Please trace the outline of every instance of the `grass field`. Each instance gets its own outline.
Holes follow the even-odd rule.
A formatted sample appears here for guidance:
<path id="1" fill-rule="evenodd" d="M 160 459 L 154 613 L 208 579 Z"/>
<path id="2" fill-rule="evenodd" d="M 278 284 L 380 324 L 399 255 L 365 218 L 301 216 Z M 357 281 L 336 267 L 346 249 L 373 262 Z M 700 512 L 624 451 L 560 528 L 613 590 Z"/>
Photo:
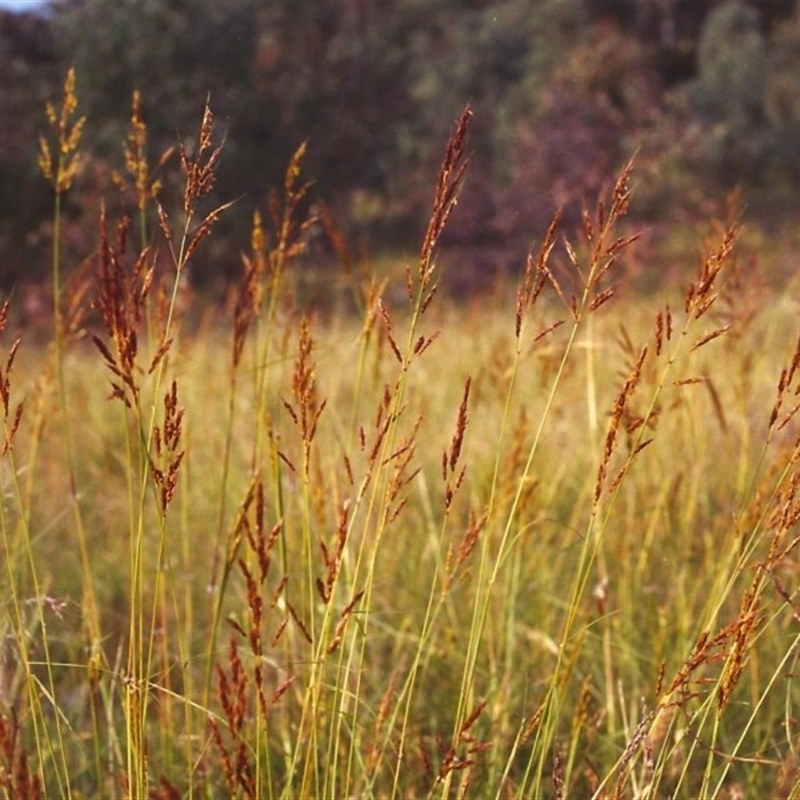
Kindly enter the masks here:
<path id="1" fill-rule="evenodd" d="M 437 245 L 466 173 L 468 112 L 453 131 L 435 187 L 429 229 L 406 275 L 388 282 L 351 258 L 333 231 L 342 263 L 334 301 L 323 313 L 300 304 L 305 185 L 300 149 L 270 210 L 255 220 L 241 284 L 225 310 L 192 308 L 181 278 L 221 210 L 199 213 L 218 157 L 208 110 L 193 154 L 179 149 L 186 183 L 182 209 L 167 213 L 146 178 L 145 128 L 134 109 L 127 182 L 142 213 L 133 224 L 102 219 L 96 260 L 68 280 L 58 252 L 60 198 L 70 188 L 80 131 L 68 80 L 62 110 L 51 109 L 55 142 L 40 159 L 56 193 L 52 340 L 17 344 L 9 321 L 0 340 L 0 399 L 4 416 L 0 694 L 0 787 L 6 797 L 799 797 L 795 670 L 799 627 L 800 340 L 795 297 L 768 292 L 736 256 L 737 221 L 713 226 L 683 285 L 641 295 L 620 288 L 616 270 L 633 237 L 622 227 L 630 196 L 631 164 L 576 232 L 552 223 L 520 268 L 519 283 L 458 303 L 447 298 Z"/>

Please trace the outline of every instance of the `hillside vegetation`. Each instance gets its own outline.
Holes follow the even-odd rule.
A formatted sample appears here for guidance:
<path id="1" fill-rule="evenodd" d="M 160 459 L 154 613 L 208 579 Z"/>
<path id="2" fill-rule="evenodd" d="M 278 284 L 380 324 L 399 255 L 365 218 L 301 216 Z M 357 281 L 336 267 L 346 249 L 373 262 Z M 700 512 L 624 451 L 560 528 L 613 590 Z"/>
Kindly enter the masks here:
<path id="1" fill-rule="evenodd" d="M 271 200 L 254 216 L 238 282 L 225 309 L 197 307 L 187 272 L 209 247 L 231 206 L 208 202 L 226 154 L 208 104 L 192 137 L 177 143 L 170 174 L 152 180 L 147 123 L 135 98 L 118 184 L 136 209 L 129 218 L 108 198 L 85 234 L 97 254 L 79 269 L 62 250 L 67 210 L 79 174 L 84 124 L 71 70 L 58 103 L 48 104 L 38 163 L 52 192 L 53 311 L 38 337 L 13 338 L 14 296 L 0 312 L 0 407 L 2 411 L 2 658 L 0 662 L 0 792 L 22 797 L 798 797 L 797 713 L 800 437 L 800 345 L 795 294 L 777 294 L 759 282 L 757 259 L 739 257 L 739 214 L 707 223 L 707 241 L 686 270 L 687 282 L 642 295 L 626 289 L 619 270 L 639 235 L 624 228 L 638 168 L 630 161 L 573 229 L 556 210 L 512 281 L 458 304 L 438 289 L 447 277 L 439 251 L 469 173 L 471 109 L 458 115 L 432 179 L 426 230 L 407 265 L 376 273 L 327 217 L 317 222 L 309 205 L 304 145 L 293 154 Z M 305 301 L 308 231 L 323 223 L 340 262 L 325 309 Z"/>
<path id="2" fill-rule="evenodd" d="M 796 0 L 685 2 L 681 0 L 418 0 L 287 2 L 199 2 L 195 0 L 121 0 L 112 3 L 60 0 L 29 14 L 0 13 L 0 70 L 7 79 L 0 94 L 0 280 L 4 286 L 48 280 L 52 209 L 30 145 L 43 131 L 42 104 L 56 94 L 69 67 L 76 67 L 81 111 L 88 119 L 77 182 L 65 208 L 63 245 L 70 264 L 87 258 L 100 195 L 116 208 L 121 201 L 112 176 L 125 168 L 119 145 L 126 135 L 132 93 L 138 89 L 148 126 L 151 167 L 175 195 L 182 189 L 157 160 L 179 137 L 190 139 L 209 92 L 229 156 L 220 164 L 209 207 L 237 199 L 191 270 L 193 286 L 219 294 L 242 273 L 238 254 L 255 210 L 263 208 L 297 146 L 308 140 L 306 165 L 315 182 L 307 201 L 326 206 L 357 252 L 397 254 L 424 235 L 429 188 L 449 126 L 468 102 L 475 111 L 470 142 L 472 169 L 446 240 L 473 273 L 517 266 L 559 206 L 569 230 L 580 224 L 580 210 L 608 187 L 635 152 L 638 178 L 628 217 L 647 230 L 652 279 L 670 264 L 664 240 L 702 219 L 723 215 L 725 199 L 736 186 L 743 188 L 749 225 L 793 237 L 798 209 L 800 118 L 800 13 Z M 319 235 L 314 265 L 318 272 L 331 265 L 330 248 Z"/>

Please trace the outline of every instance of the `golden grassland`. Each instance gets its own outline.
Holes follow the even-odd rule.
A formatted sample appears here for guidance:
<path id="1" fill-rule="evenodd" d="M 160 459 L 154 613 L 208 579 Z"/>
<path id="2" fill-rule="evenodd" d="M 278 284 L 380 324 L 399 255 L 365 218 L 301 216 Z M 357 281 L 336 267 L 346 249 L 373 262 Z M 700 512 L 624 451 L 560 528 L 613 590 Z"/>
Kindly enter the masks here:
<path id="1" fill-rule="evenodd" d="M 143 166 L 145 130 L 136 105 L 127 156 L 139 222 L 101 220 L 97 259 L 63 283 L 56 203 L 53 341 L 18 345 L 3 310 L 0 387 L 4 423 L 2 533 L 3 648 L 0 663 L 0 786 L 5 796 L 264 797 L 711 797 L 798 796 L 794 669 L 800 635 L 798 609 L 800 343 L 795 298 L 770 293 L 736 257 L 737 221 L 714 225 L 683 286 L 644 296 L 621 288 L 615 272 L 635 237 L 620 227 L 630 200 L 631 164 L 574 236 L 554 219 L 512 285 L 458 304 L 445 296 L 437 246 L 465 176 L 469 111 L 465 111 L 448 142 L 420 255 L 392 286 L 352 259 L 333 228 L 349 310 L 317 313 L 299 303 L 296 266 L 311 219 L 303 215 L 302 147 L 264 219 L 256 216 L 241 282 L 224 313 L 193 314 L 183 301 L 182 273 L 223 209 L 198 213 L 220 154 L 207 108 L 194 154 L 178 148 L 186 185 L 181 212 L 164 210 Z M 42 165 L 59 199 L 74 179 L 74 88 L 67 80 L 63 113 L 49 112 L 58 145 L 42 145 Z M 146 235 L 147 211 L 157 220 L 154 236 Z"/>

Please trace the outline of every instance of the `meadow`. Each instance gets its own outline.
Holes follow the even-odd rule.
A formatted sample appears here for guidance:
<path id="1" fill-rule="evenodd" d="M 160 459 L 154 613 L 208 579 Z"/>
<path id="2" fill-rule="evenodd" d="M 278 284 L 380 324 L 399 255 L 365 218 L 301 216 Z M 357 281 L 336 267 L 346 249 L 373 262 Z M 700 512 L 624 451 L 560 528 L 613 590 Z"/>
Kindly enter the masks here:
<path id="1" fill-rule="evenodd" d="M 0 665 L 0 786 L 5 797 L 799 797 L 795 675 L 800 629 L 798 545 L 800 541 L 800 340 L 795 296 L 771 291 L 737 253 L 739 219 L 712 222 L 684 283 L 644 294 L 627 291 L 617 272 L 638 235 L 624 224 L 637 169 L 630 163 L 575 231 L 561 224 L 557 211 L 512 283 L 500 283 L 491 293 L 455 302 L 445 291 L 452 264 L 438 245 L 468 174 L 469 110 L 456 123 L 432 185 L 430 221 L 416 256 L 397 270 L 376 270 L 352 253 L 329 219 L 310 217 L 301 146 L 245 249 L 242 279 L 224 308 L 196 308 L 184 278 L 226 207 L 204 208 L 223 150 L 207 107 L 194 147 L 176 148 L 185 191 L 174 209 L 164 206 L 146 157 L 146 128 L 135 103 L 121 184 L 137 209 L 130 220 L 102 211 L 95 255 L 84 268 L 60 263 L 60 205 L 79 171 L 81 128 L 71 74 L 59 108 L 47 107 L 52 137 L 41 141 L 40 164 L 55 197 L 52 320 L 45 342 L 15 336 L 13 295 L 1 317 L 3 631 Z M 313 225 L 325 227 L 340 261 L 324 310 L 303 302 L 306 235 Z"/>

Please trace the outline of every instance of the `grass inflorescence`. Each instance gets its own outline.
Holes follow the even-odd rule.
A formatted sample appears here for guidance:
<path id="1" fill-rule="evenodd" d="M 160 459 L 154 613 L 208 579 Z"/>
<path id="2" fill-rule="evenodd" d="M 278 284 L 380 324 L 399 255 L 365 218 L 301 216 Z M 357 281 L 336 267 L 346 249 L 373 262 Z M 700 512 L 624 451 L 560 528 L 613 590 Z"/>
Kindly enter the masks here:
<path id="1" fill-rule="evenodd" d="M 310 203 L 301 144 L 266 209 L 256 211 L 241 276 L 225 309 L 191 311 L 186 275 L 229 204 L 209 200 L 224 147 L 207 103 L 194 147 L 181 142 L 157 163 L 182 175 L 182 195 L 173 199 L 147 166 L 147 129 L 137 93 L 116 187 L 134 208 L 135 219 L 100 211 L 96 256 L 65 282 L 58 248 L 60 201 L 80 174 L 78 101 L 71 72 L 60 112 L 47 106 L 58 144 L 42 139 L 40 161 L 55 197 L 53 346 L 9 337 L 9 302 L 0 311 L 2 458 L 3 637 L 0 654 L 0 789 L 7 797 L 487 797 L 798 796 L 794 670 L 799 641 L 800 507 L 800 347 L 792 301 L 767 295 L 749 279 L 737 255 L 738 217 L 714 224 L 693 278 L 654 297 L 632 295 L 622 281 L 621 262 L 638 237 L 626 221 L 635 169 L 631 161 L 575 232 L 563 228 L 559 212 L 520 268 L 519 283 L 460 306 L 448 298 L 440 242 L 468 173 L 469 107 L 457 121 L 446 147 L 418 260 L 398 286 L 356 261 L 327 208 Z M 297 295 L 310 233 L 324 230 L 341 262 L 342 311 L 320 312 Z"/>

